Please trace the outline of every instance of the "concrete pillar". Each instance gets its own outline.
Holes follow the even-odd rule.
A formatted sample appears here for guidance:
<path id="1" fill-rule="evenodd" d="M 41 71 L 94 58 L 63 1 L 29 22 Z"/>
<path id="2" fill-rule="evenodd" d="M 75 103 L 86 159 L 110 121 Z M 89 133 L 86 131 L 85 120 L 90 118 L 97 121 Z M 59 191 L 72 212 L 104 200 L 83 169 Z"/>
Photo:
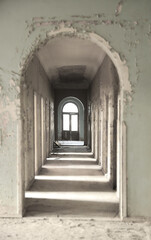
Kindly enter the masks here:
<path id="1" fill-rule="evenodd" d="M 100 155 L 99 160 L 99 165 L 101 165 L 102 167 L 103 161 L 103 111 L 101 108 L 100 115 L 100 134 L 99 141 L 100 149 L 99 150 L 100 154 L 98 155 Z"/>
<path id="2" fill-rule="evenodd" d="M 104 100 L 103 105 L 103 150 L 102 165 L 104 174 L 108 173 L 107 172 L 107 138 L 108 136 L 107 129 L 108 131 L 107 126 L 107 119 L 108 121 L 107 114 L 107 99 L 105 93 L 103 99 Z"/>

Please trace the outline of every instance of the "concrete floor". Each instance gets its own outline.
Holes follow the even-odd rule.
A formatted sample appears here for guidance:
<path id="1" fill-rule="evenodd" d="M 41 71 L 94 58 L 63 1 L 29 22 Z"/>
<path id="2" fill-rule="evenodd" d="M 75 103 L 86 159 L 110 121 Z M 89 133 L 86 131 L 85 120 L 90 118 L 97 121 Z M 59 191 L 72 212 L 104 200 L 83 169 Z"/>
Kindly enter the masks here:
<path id="1" fill-rule="evenodd" d="M 76 154 L 84 153 L 83 156 L 86 156 L 90 154 L 92 157 L 92 154 L 90 148 L 86 146 L 82 146 L 74 145 L 75 146 L 71 145 L 67 145 L 65 146 L 61 146 L 58 148 L 54 148 L 53 150 L 53 154 L 60 153 L 64 153 L 68 155 L 70 154 L 68 153 L 73 153 L 71 154 L 78 153 Z"/>
<path id="2" fill-rule="evenodd" d="M 39 218 L 27 217 L 29 218 L 17 219 L 0 219 L 0 240 L 9 240 L 7 239 L 16 240 L 61 240 L 59 239 L 66 240 L 78 240 L 82 239 L 89 240 L 151 240 L 151 222 L 136 222 L 132 221 L 126 222 L 122 222 L 117 220 L 107 221 L 103 221 L 100 219 L 92 219 L 94 218 L 86 219 L 81 219 L 75 218 L 77 219 L 59 218 Z"/>
<path id="3" fill-rule="evenodd" d="M 25 193 L 26 201 L 26 216 L 49 216 L 92 217 L 118 217 L 119 207 L 118 199 L 116 195 L 116 192 L 112 190 L 109 183 L 106 178 L 101 171 L 101 167 L 97 165 L 96 161 L 93 157 L 91 152 L 85 147 L 81 148 L 80 152 L 75 151 L 79 148 L 72 147 L 72 148 L 63 147 L 63 148 L 58 149 L 58 152 L 52 154 L 46 161 L 39 174 L 40 175 L 35 176 L 35 180 L 33 184 L 29 190 Z"/>
<path id="4" fill-rule="evenodd" d="M 120 221 L 118 217 L 113 217 L 113 215 L 109 214 L 109 218 L 104 218 L 103 212 L 99 211 L 100 207 L 101 194 L 105 196 L 109 192 L 114 196 L 112 200 L 116 200 L 115 193 L 111 189 L 105 178 L 101 173 L 101 169 L 97 165 L 90 152 L 83 148 L 83 153 L 78 153 L 77 149 L 68 149 L 63 148 L 59 153 L 51 155 L 47 160 L 40 173 L 36 178 L 34 183 L 29 192 L 26 192 L 28 209 L 26 217 L 18 219 L 0 219 L 0 240 L 53 240 L 81 240 L 79 239 L 91 240 L 151 240 L 151 222 L 144 221 L 128 220 L 124 222 Z M 87 196 L 91 197 L 91 201 L 85 201 Z M 74 199 L 74 202 L 68 199 L 71 195 Z M 66 152 L 69 150 L 73 152 L 71 155 Z M 49 201 L 45 205 L 44 201 Z"/>

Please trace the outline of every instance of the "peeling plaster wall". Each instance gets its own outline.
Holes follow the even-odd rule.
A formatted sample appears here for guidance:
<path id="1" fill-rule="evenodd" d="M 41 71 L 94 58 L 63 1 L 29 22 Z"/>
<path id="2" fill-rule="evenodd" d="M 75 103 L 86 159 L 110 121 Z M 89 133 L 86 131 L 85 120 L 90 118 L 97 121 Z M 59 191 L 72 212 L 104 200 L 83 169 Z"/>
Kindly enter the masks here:
<path id="1" fill-rule="evenodd" d="M 117 132 L 116 134 L 117 126 L 117 101 L 119 93 L 119 80 L 117 75 L 116 70 L 112 62 L 108 56 L 106 56 L 92 83 L 90 87 L 91 95 L 90 94 L 91 104 L 91 118 L 92 140 L 92 146 L 95 157 L 99 163 L 102 167 L 103 172 L 107 175 L 114 189 L 116 188 L 116 172 L 117 158 L 116 154 L 117 146 L 116 141 L 117 143 Z"/>
<path id="2" fill-rule="evenodd" d="M 53 104 L 53 91 L 50 83 L 37 57 L 35 55 L 34 57 L 28 66 L 25 75 L 25 79 L 23 84 L 22 99 L 22 106 L 23 128 L 23 142 L 24 142 L 22 151 L 25 164 L 25 189 L 27 189 L 32 181 L 34 177 L 35 173 L 35 153 L 37 150 L 37 160 L 36 172 L 38 172 L 42 164 L 47 156 L 48 152 L 47 146 L 50 141 L 50 133 L 48 132 L 54 132 L 53 125 L 54 127 L 54 123 L 52 122 L 49 123 L 48 119 L 50 115 L 49 110 Z M 36 109 L 36 115 L 37 129 L 36 133 L 37 137 L 34 136 L 34 129 L 35 125 L 34 114 L 34 109 Z M 34 94 L 36 94 L 37 104 L 34 104 Z M 34 146 L 35 144 L 35 137 L 37 140 L 37 149 L 36 151 Z M 51 150 L 52 142 L 49 146 L 49 151 Z M 53 109 L 51 109 L 51 114 L 53 114 Z M 53 136 L 51 136 L 51 139 L 53 143 Z M 50 124 L 50 129 L 49 127 Z"/>
<path id="3" fill-rule="evenodd" d="M 19 204 L 19 200 L 17 196 L 17 182 L 18 176 L 17 171 L 19 167 L 18 162 L 20 159 L 20 150 L 17 144 L 21 142 L 21 137 L 20 128 L 21 124 L 20 119 L 20 83 L 18 75 L 8 71 L 0 69 L 0 177 L 0 216 L 15 216 L 19 214 L 16 210 L 17 208 L 17 204 Z"/>
<path id="4" fill-rule="evenodd" d="M 125 101 L 124 108 L 124 118 L 127 128 L 127 190 L 128 216 L 151 216 L 151 194 L 149 190 L 151 187 L 151 173 L 150 175 L 151 163 L 150 159 L 151 153 L 151 149 L 150 145 L 151 139 L 151 130 L 150 126 L 151 118 L 151 110 L 150 106 L 151 98 L 151 83 L 150 79 L 151 73 L 150 63 L 151 49 L 151 19 L 150 15 L 151 9 L 151 0 L 141 0 L 135 1 L 127 0 L 123 1 L 115 0 L 93 0 L 95 1 L 86 0 L 82 1 L 66 0 L 61 1 L 57 0 L 43 1 L 44 0 L 30 1 L 6 0 L 0 2 L 0 27 L 1 31 L 0 36 L 0 105 L 0 198 L 0 214 L 4 216 L 19 215 L 19 203 L 20 201 L 19 190 L 16 183 L 21 178 L 19 165 L 20 166 L 22 161 L 20 153 L 21 139 L 20 92 L 20 87 L 21 71 L 28 54 L 32 51 L 39 41 L 44 41 L 48 35 L 47 33 L 58 30 L 62 27 L 75 28 L 82 34 L 88 31 L 96 33 L 108 41 L 114 50 L 120 54 L 121 59 L 125 61 L 129 70 L 129 79 L 132 87 L 131 104 Z"/>

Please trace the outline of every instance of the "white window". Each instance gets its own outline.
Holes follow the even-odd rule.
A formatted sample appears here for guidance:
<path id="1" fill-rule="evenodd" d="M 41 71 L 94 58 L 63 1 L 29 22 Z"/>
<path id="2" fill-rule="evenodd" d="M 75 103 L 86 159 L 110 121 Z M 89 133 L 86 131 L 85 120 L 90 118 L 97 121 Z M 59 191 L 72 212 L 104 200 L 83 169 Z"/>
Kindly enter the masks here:
<path id="1" fill-rule="evenodd" d="M 77 108 L 76 104 L 70 102 L 66 104 L 65 104 L 62 111 L 63 113 L 63 131 L 78 131 L 78 106 Z"/>
<path id="2" fill-rule="evenodd" d="M 78 109 L 76 105 L 73 103 L 68 103 L 66 104 L 65 104 L 63 108 L 63 112 L 70 113 L 78 113 Z"/>

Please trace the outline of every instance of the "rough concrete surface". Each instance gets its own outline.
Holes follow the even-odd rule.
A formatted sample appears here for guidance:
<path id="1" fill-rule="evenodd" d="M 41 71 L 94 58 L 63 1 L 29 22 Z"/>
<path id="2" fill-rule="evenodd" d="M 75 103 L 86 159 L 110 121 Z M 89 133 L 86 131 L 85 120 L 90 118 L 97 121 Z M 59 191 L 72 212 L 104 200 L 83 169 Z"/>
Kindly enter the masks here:
<path id="1" fill-rule="evenodd" d="M 5 240 L 9 239 L 14 240 L 20 239 L 22 240 L 27 239 L 32 240 L 36 239 L 45 240 L 51 239 L 52 240 L 64 239 L 66 240 L 75 239 L 98 240 L 96 239 L 103 240 L 151 240 L 151 222 L 139 222 L 135 223 L 133 222 L 107 221 L 103 221 L 100 219 L 79 219 L 57 218 L 24 218 L 22 219 L 0 219 L 0 240 Z"/>
<path id="2" fill-rule="evenodd" d="M 115 191 L 111 187 L 109 182 L 102 172 L 101 167 L 97 164 L 96 160 L 90 152 L 86 153 L 82 157 L 82 153 L 76 154 L 69 154 L 65 156 L 65 154 L 60 152 L 60 153 L 51 154 L 51 155 L 46 161 L 38 175 L 36 175 L 33 183 L 29 189 L 25 192 L 26 212 L 26 216 L 45 217 L 51 216 L 89 217 L 93 218 L 98 217 L 118 217 L 119 207 L 119 201 Z M 63 150 L 67 149 L 66 146 Z M 74 147 L 70 148 L 73 149 Z"/>

